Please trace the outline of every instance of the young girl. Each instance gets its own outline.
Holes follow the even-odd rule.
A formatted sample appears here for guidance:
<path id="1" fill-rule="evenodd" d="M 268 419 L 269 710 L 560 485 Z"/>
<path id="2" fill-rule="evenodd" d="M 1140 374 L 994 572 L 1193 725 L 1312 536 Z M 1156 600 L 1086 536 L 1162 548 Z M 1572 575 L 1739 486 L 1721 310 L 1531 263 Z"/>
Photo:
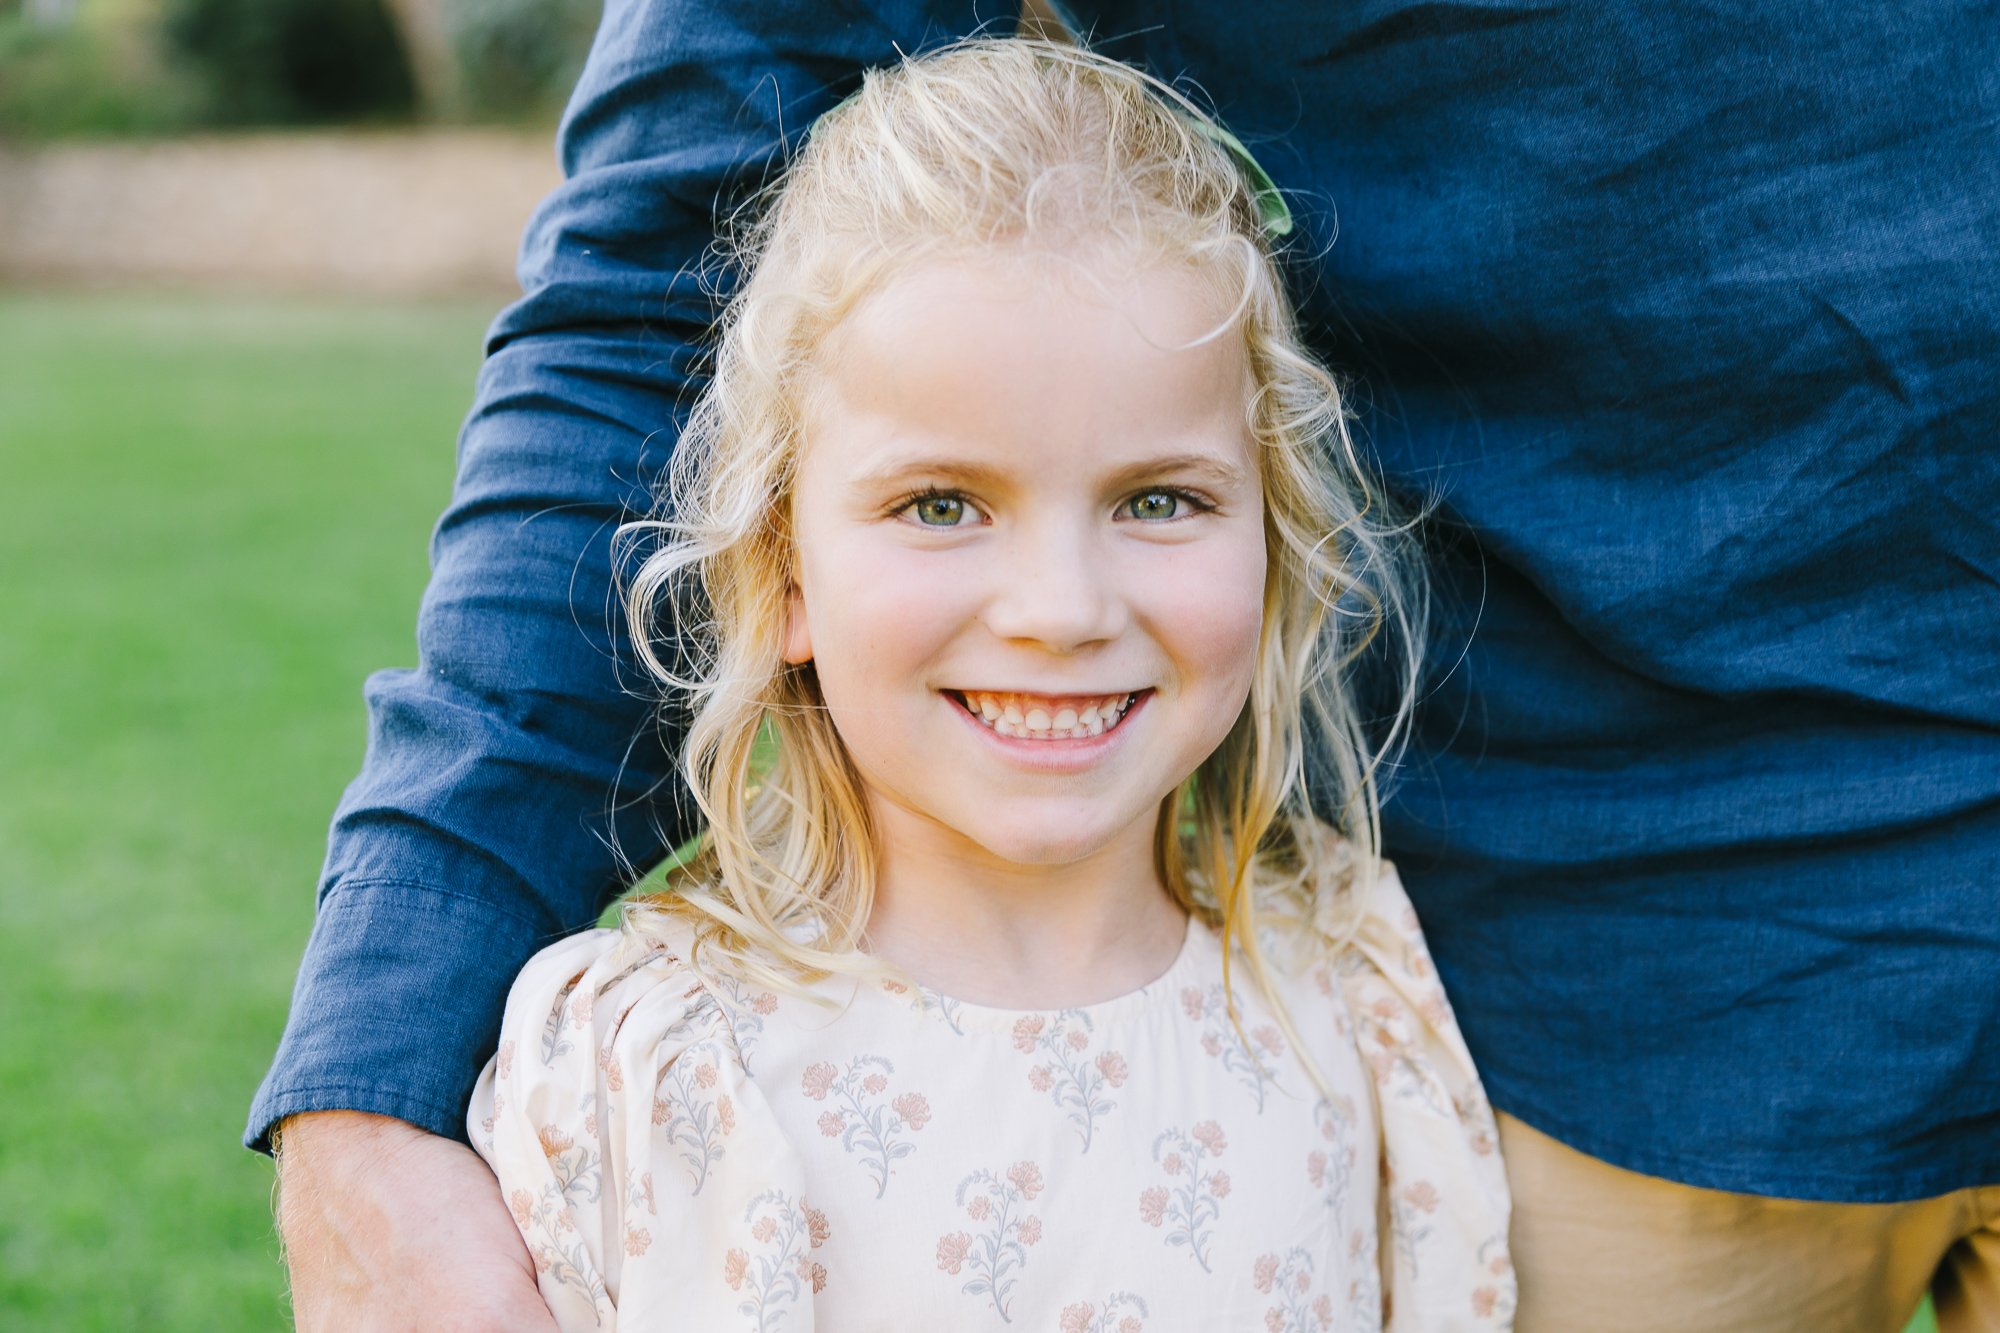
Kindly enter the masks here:
<path id="1" fill-rule="evenodd" d="M 1062 47 L 1004 40 L 967 44 L 878 75 L 820 122 L 744 249 L 748 280 L 727 316 L 713 384 L 678 446 L 671 513 L 628 598 L 642 658 L 664 685 L 693 692 L 686 776 L 708 822 L 701 853 L 666 893 L 537 956 L 520 977 L 470 1114 L 563 1328 L 1266 1330 L 1506 1328 L 1513 1306 L 1505 1189 L 1490 1115 L 1400 887 L 1376 855 L 1375 767 L 1339 671 L 1379 631 L 1412 628 L 1396 541 L 1354 460 L 1334 383 L 1302 350 L 1268 245 L 1277 203 L 1233 140 L 1172 91 L 1121 65 Z"/>

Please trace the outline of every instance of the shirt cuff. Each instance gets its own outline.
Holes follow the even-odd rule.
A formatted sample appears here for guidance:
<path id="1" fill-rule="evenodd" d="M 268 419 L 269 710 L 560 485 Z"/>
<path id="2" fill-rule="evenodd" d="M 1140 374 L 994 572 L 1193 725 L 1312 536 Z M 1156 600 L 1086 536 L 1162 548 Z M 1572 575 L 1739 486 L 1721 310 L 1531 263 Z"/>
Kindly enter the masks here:
<path id="1" fill-rule="evenodd" d="M 504 1002 L 512 981 L 527 959 L 561 933 L 552 921 L 532 921 L 493 902 L 419 883 L 373 880 L 337 884 L 323 897 L 296 984 L 287 1025 L 276 1056 L 253 1102 L 242 1141 L 254 1151 L 270 1152 L 269 1131 L 281 1118 L 308 1111 L 351 1110 L 394 1116 L 432 1133 L 464 1142 L 465 1110 L 476 1077 L 495 1047 Z"/>

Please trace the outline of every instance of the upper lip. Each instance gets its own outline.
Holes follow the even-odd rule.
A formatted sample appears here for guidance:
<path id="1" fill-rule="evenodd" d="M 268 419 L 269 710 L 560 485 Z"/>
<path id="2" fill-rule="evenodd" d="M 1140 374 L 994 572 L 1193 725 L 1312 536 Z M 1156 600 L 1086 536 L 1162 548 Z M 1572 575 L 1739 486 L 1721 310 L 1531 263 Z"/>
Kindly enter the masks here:
<path id="1" fill-rule="evenodd" d="M 1142 692 L 1144 687 L 1113 687 L 1097 689 L 1081 689 L 1074 687 L 1059 689 L 1044 689 L 1016 686 L 985 687 L 981 686 L 950 687 L 951 692 L 966 694 L 986 694 L 997 695 L 1014 694 L 1053 699 L 1095 699 L 1130 695 Z"/>

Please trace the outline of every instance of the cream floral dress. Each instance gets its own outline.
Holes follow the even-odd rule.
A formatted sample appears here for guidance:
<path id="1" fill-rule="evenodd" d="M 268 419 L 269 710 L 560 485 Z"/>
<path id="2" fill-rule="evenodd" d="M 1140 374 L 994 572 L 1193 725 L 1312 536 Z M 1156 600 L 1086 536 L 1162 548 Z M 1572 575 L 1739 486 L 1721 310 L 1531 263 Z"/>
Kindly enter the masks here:
<path id="1" fill-rule="evenodd" d="M 1047 1330 L 1051 1333 L 1508 1329 L 1516 1297 L 1506 1243 L 1508 1201 L 1492 1117 L 1394 872 L 1377 879 L 1372 908 L 1346 948 L 1287 977 L 1284 998 L 1334 1096 L 1320 1093 L 1242 969 L 1234 971 L 1243 1037 L 1226 1013 L 1219 936 L 1194 921 L 1171 970 L 1141 990 L 1085 1008 L 1003 1011 L 880 980 L 829 979 L 814 987 L 830 1006 L 690 970 L 684 940 L 597 929 L 540 952 L 513 986 L 497 1054 L 478 1081 L 469 1118 L 473 1143 L 496 1171 L 562 1330 Z"/>

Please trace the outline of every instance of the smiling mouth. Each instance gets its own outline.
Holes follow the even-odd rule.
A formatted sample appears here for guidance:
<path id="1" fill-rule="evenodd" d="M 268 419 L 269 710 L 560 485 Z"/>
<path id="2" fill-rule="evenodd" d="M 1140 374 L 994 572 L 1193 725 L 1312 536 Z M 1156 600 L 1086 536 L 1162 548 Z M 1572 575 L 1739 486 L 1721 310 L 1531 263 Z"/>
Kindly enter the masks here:
<path id="1" fill-rule="evenodd" d="M 1131 708 L 1148 690 L 1117 694 L 1069 696 L 1045 696 L 1006 692 L 970 691 L 946 691 L 947 696 L 988 729 L 1004 737 L 1034 741 L 1070 740 L 1100 736 L 1116 728 Z"/>

